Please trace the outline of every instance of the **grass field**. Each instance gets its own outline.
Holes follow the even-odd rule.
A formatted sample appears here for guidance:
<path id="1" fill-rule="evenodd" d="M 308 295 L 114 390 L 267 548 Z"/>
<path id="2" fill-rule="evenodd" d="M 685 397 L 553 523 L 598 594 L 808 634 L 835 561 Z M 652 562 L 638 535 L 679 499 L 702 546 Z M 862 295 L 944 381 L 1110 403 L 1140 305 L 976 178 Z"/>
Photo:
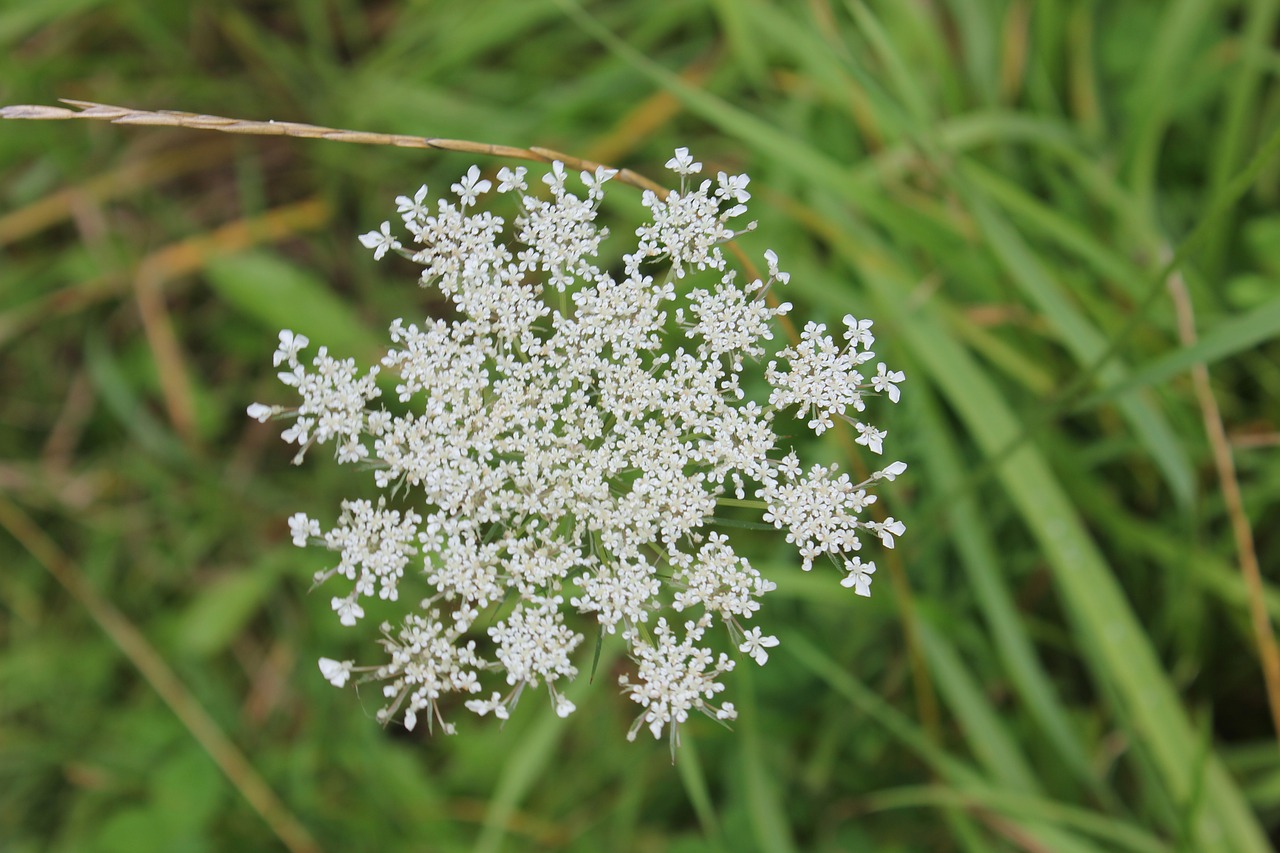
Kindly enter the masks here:
<path id="1" fill-rule="evenodd" d="M 798 315 L 835 323 L 847 312 L 876 319 L 881 354 L 909 377 L 887 423 L 894 455 L 912 466 L 882 500 L 908 527 L 869 600 L 852 596 L 829 574 L 802 575 L 790 546 L 764 536 L 756 564 L 779 584 L 767 612 L 781 644 L 766 670 L 735 672 L 728 693 L 742 714 L 733 731 L 692 720 L 674 767 L 665 741 L 624 740 L 636 707 L 618 694 L 606 644 L 601 678 L 572 690 L 580 711 L 564 722 L 543 702 L 525 702 L 505 728 L 467 717 L 454 738 L 376 725 L 370 702 L 325 684 L 314 661 L 357 646 L 308 586 L 320 555 L 291 547 L 285 518 L 297 510 L 328 516 L 365 481 L 319 457 L 298 468 L 274 431 L 243 416 L 248 402 L 284 399 L 269 362 L 280 327 L 316 329 L 336 349 L 369 359 L 391 319 L 440 311 L 404 264 L 376 263 L 355 237 L 393 215 L 395 195 L 454 181 L 474 156 L 81 122 L 0 122 L 0 843 L 3 851 L 421 850 L 426 851 L 1269 851 L 1280 834 L 1280 746 L 1264 673 L 1280 603 L 1280 9 L 1278 0 L 1002 0 L 605 2 L 478 0 L 466 2 L 0 2 L 0 104 L 53 104 L 60 98 L 557 149 L 654 176 L 680 144 L 717 169 L 749 172 L 759 230 L 740 241 L 755 257 L 770 246 L 786 261 Z M 865 466 L 847 430 L 836 430 L 806 448 L 812 457 Z M 639 213 L 639 194 L 618 188 L 606 213 L 624 234 Z"/>

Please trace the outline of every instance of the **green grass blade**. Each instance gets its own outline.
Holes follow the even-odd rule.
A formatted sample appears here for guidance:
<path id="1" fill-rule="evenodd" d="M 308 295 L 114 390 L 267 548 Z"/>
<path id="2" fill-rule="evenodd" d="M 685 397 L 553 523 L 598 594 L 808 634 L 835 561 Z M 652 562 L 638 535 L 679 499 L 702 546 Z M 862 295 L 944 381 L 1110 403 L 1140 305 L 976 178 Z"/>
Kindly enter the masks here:
<path id="1" fill-rule="evenodd" d="M 1280 297 L 1259 306 L 1240 316 L 1219 322 L 1192 346 L 1178 348 L 1133 371 L 1125 378 L 1085 398 L 1074 409 L 1078 411 L 1089 409 L 1101 404 L 1119 399 L 1139 389 L 1156 385 L 1186 372 L 1198 364 L 1208 365 L 1251 349 L 1267 341 L 1280 337 Z"/>
<path id="2" fill-rule="evenodd" d="M 789 853 L 797 850 L 782 793 L 778 789 L 775 774 L 767 767 L 763 739 L 758 727 L 759 710 L 754 699 L 754 673 L 745 670 L 736 672 L 743 709 L 735 730 L 740 740 L 738 752 L 749 809 L 751 828 L 759 849 Z"/>
<path id="3" fill-rule="evenodd" d="M 1023 189 L 1014 182 L 970 159 L 966 164 L 966 176 L 972 185 L 1006 210 L 1008 214 L 1025 227 L 1034 229 L 1064 249 L 1074 254 L 1091 267 L 1098 276 L 1136 295 L 1142 283 L 1151 273 L 1140 268 L 1116 248 L 1104 243 L 1084 226 Z"/>
<path id="4" fill-rule="evenodd" d="M 963 489 L 963 472 L 954 440 L 945 427 L 928 392 L 923 392 L 928 398 L 920 410 L 924 416 L 918 418 L 924 433 L 922 445 L 930 479 L 944 492 L 958 496 L 948 504 L 947 515 L 961 564 L 992 636 L 992 645 L 1015 689 L 1064 767 L 1103 801 L 1114 801 L 1114 796 L 1104 787 L 1089 764 L 1087 757 L 1089 750 L 1074 726 L 1036 652 L 1018 614 L 1014 598 L 1002 573 L 995 546 L 977 509 L 975 498 Z"/>
<path id="5" fill-rule="evenodd" d="M 1042 456 L 1025 444 L 1004 459 L 997 475 L 1050 563 L 1062 599 L 1082 637 L 1082 643 L 1095 678 L 1106 682 L 1121 698 L 1135 726 L 1135 734 L 1150 753 L 1173 799 L 1187 804 L 1198 782 L 1186 757 L 1196 753 L 1198 738 L 1112 571 L 1085 530 L 1077 514 Z M 1021 426 L 967 353 L 956 346 L 928 311 L 911 309 L 905 298 L 911 285 L 881 274 L 867 277 L 882 306 L 917 359 L 986 452 L 999 453 L 1017 436 Z M 1206 762 L 1208 808 L 1202 810 L 1194 825 L 1195 840 L 1206 848 L 1264 853 L 1270 846 L 1254 815 L 1215 756 Z"/>
<path id="6" fill-rule="evenodd" d="M 171 430 L 154 416 L 143 401 L 117 358 L 109 349 L 101 334 L 95 329 L 85 339 L 85 360 L 89 377 L 106 407 L 142 450 L 170 464 L 179 464 L 188 457 L 187 451 Z"/>
<path id="7" fill-rule="evenodd" d="M 1221 192 L 1238 168 L 1245 153 L 1250 121 L 1262 114 L 1267 107 L 1259 97 L 1260 82 L 1266 71 L 1258 61 L 1274 42 L 1277 19 L 1280 15 L 1280 3 L 1275 0 L 1252 0 L 1248 5 L 1248 19 L 1245 24 L 1238 66 L 1232 70 L 1230 89 L 1224 117 L 1220 124 L 1220 134 L 1213 148 L 1213 156 L 1209 163 L 1210 195 Z M 1230 211 L 1216 223 L 1206 238 L 1204 265 L 1209 276 L 1216 277 L 1221 273 L 1230 230 L 1236 216 Z"/>
<path id="8" fill-rule="evenodd" d="M 928 120 L 932 112 L 927 99 L 916 81 L 917 77 L 907 64 L 876 16 L 862 0 L 846 0 L 845 5 L 862 33 L 887 70 L 888 76 L 915 122 L 922 123 Z"/>
<path id="9" fill-rule="evenodd" d="M 1041 792 L 1041 787 L 1014 735 L 1006 729 L 998 713 L 987 700 L 977 682 L 954 649 L 946 642 L 926 617 L 917 624 L 918 635 L 936 683 L 944 700 L 956 718 L 967 744 L 991 778 L 1002 785 L 1034 793 Z"/>
<path id="10" fill-rule="evenodd" d="M 1156 176 L 1162 145 L 1176 99 L 1191 63 L 1194 43 L 1204 29 L 1206 17 L 1213 12 L 1215 4 L 1209 0 L 1176 0 L 1163 6 L 1161 21 L 1144 52 L 1144 62 L 1140 78 L 1130 91 L 1131 103 L 1126 106 L 1136 118 L 1131 124 L 1132 130 L 1125 143 L 1128 180 L 1143 208 L 1154 218 Z"/>
<path id="11" fill-rule="evenodd" d="M 856 708 L 882 726 L 896 739 L 927 763 L 933 771 L 964 795 L 1000 797 L 1000 792 L 993 792 L 981 774 L 931 741 L 915 723 L 849 674 L 847 670 L 801 634 L 788 639 L 785 649 L 800 663 L 845 698 Z M 1016 816 L 1016 835 L 1029 835 L 1046 849 L 1095 853 L 1100 849 L 1084 840 L 1076 838 L 1037 817 L 1028 821 Z"/>
<path id="12" fill-rule="evenodd" d="M 925 786 L 894 789 L 873 794 L 870 801 L 871 808 L 899 808 L 926 805 L 940 806 L 950 804 L 968 807 L 981 806 L 1009 816 L 1027 820 L 1036 820 L 1061 829 L 1083 833 L 1109 845 L 1108 849 L 1120 849 L 1141 853 L 1169 853 L 1171 846 L 1136 825 L 1025 793 L 1001 790 L 960 790 L 939 786 Z"/>
<path id="13" fill-rule="evenodd" d="M 557 717 L 543 689 L 530 689 L 524 703 L 538 703 L 539 718 L 526 730 L 505 761 L 497 784 L 489 800 L 480 835 L 473 849 L 475 853 L 496 853 L 502 848 L 507 826 L 519 805 L 548 773 L 555 760 L 555 748 L 574 714 L 568 720 Z M 569 685 L 558 689 L 581 707 L 592 687 L 585 679 L 579 678 Z M 606 670 L 619 657 L 619 649 L 612 647 L 602 655 Z"/>
<path id="14" fill-rule="evenodd" d="M 1110 345 L 1100 331 L 1083 317 L 1068 300 L 1063 290 L 1013 227 L 998 214 L 986 199 L 970 191 L 966 200 L 996 256 L 1027 297 L 1041 312 L 1055 330 L 1062 345 L 1070 351 L 1081 366 L 1088 365 L 1098 360 Z M 1194 498 L 1195 481 L 1186 452 L 1177 436 L 1161 413 L 1145 399 L 1128 398 L 1117 401 L 1122 413 L 1161 470 L 1174 496 L 1182 506 L 1189 506 Z M 1121 381 L 1126 372 L 1117 359 L 1113 359 L 1098 371 L 1097 380 L 1103 383 Z"/>
<path id="15" fill-rule="evenodd" d="M 314 273 L 287 262 L 276 254 L 264 251 L 249 251 L 213 259 L 206 269 L 206 277 L 215 291 L 227 302 L 273 331 L 286 328 L 306 335 L 315 341 L 324 342 L 336 356 L 359 355 L 366 358 L 386 347 L 385 341 L 359 321 L 351 306 L 334 294 L 329 286 Z"/>
<path id="16" fill-rule="evenodd" d="M 721 849 L 721 834 L 720 827 L 695 738 L 689 737 L 684 740 L 676 763 L 676 767 L 690 805 L 693 809 L 704 834 L 715 850 Z"/>

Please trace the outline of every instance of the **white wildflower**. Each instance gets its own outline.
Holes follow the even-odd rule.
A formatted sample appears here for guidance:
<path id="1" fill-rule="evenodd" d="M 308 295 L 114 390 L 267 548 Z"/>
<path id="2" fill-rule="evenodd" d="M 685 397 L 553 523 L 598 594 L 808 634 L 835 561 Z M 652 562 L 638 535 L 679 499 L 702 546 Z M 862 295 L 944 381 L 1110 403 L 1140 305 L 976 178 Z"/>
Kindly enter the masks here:
<path id="1" fill-rule="evenodd" d="M 718 185 L 715 194 L 719 199 L 741 203 L 746 203 L 752 197 L 746 188 L 750 181 L 749 175 L 728 175 L 721 170 L 717 176 Z"/>
<path id="2" fill-rule="evenodd" d="M 705 632 L 706 622 L 685 622 L 685 639 L 679 640 L 663 617 L 655 627 L 652 645 L 632 635 L 632 647 L 638 668 L 635 682 L 625 675 L 618 679 L 626 694 L 645 709 L 636 720 L 628 734 L 628 739 L 633 741 L 641 725 L 646 725 L 655 738 L 660 738 L 665 727 L 670 725 L 673 742 L 678 739 L 678 727 L 687 721 L 689 712 L 695 710 L 717 719 L 733 719 L 722 715 L 725 710 L 709 703 L 724 687 L 717 677 L 734 669 L 734 661 L 722 653 L 717 656 L 712 650 L 699 646 Z"/>
<path id="3" fill-rule="evenodd" d="M 404 196 L 397 196 L 395 200 L 397 204 L 397 212 L 400 213 L 406 225 L 425 219 L 429 214 L 429 208 L 426 204 L 428 193 L 428 187 L 424 184 L 417 190 L 412 198 Z"/>
<path id="4" fill-rule="evenodd" d="M 868 447 L 873 452 L 878 454 L 882 453 L 882 441 L 886 436 L 886 432 L 877 429 L 873 426 L 862 422 L 856 422 L 854 425 L 858 435 L 854 442 Z"/>
<path id="5" fill-rule="evenodd" d="M 859 550 L 862 546 L 856 531 L 872 524 L 859 519 L 860 512 L 875 500 L 874 496 L 853 484 L 847 474 L 836 474 L 837 468 L 815 465 L 807 473 L 797 476 L 789 473 L 790 469 L 768 473 L 758 495 L 768 505 L 762 519 L 787 532 L 787 541 L 795 543 L 803 558 L 803 570 L 811 570 L 814 558 L 824 553 L 835 556 Z"/>
<path id="6" fill-rule="evenodd" d="M 744 637 L 743 641 L 739 646 L 739 650 L 753 658 L 758 665 L 763 666 L 767 663 L 769 657 L 767 649 L 779 646 L 779 641 L 774 635 L 762 636 L 761 630 L 758 626 L 752 628 Z"/>
<path id="7" fill-rule="evenodd" d="M 359 598 L 376 596 L 380 599 L 394 601 L 398 599 L 398 584 L 411 557 L 416 553 L 417 525 L 423 520 L 412 510 L 400 511 L 386 509 L 385 499 L 380 499 L 376 506 L 367 500 L 343 501 L 339 526 L 323 534 L 324 547 L 341 555 L 337 566 L 316 574 L 315 581 L 321 583 L 338 574 L 354 582 L 354 589 L 347 598 L 334 598 L 334 609 L 344 614 L 343 624 L 352 624 L 364 615 L 357 602 Z M 318 523 L 298 514 L 290 520 L 296 545 L 302 536 L 320 532 Z"/>
<path id="8" fill-rule="evenodd" d="M 852 315 L 846 315 L 843 319 L 846 329 L 844 336 L 851 346 L 868 349 L 874 344 L 875 339 L 871 331 L 873 323 L 869 320 L 858 320 Z"/>
<path id="9" fill-rule="evenodd" d="M 713 532 L 695 557 L 677 568 L 672 579 L 677 591 L 674 597 L 674 609 L 680 610 L 697 605 L 701 605 L 727 622 L 736 617 L 748 618 L 759 609 L 759 598 L 776 588 L 775 584 L 765 579 L 743 558 L 737 555 L 729 545 L 726 536 Z"/>
<path id="10" fill-rule="evenodd" d="M 571 680 L 578 672 L 571 662 L 571 653 L 584 637 L 563 625 L 563 613 L 558 609 L 561 599 L 557 597 L 536 603 L 521 602 L 507 618 L 488 630 L 497 648 L 496 655 L 507 673 L 507 683 L 513 685 L 528 683 L 536 686 L 542 680 L 551 682 L 563 677 Z"/>
<path id="11" fill-rule="evenodd" d="M 364 234 L 359 237 L 360 242 L 367 248 L 374 249 L 375 255 L 375 260 L 379 260 L 386 255 L 388 251 L 398 250 L 402 247 L 401 243 L 390 234 L 390 221 L 384 221 L 381 225 L 379 231 L 371 231 Z"/>
<path id="12" fill-rule="evenodd" d="M 871 378 L 872 387 L 878 392 L 886 394 L 893 403 L 897 403 L 900 398 L 900 390 L 896 384 L 905 380 L 905 373 L 901 371 L 889 371 L 884 363 L 878 363 L 877 368 L 877 374 Z"/>
<path id="13" fill-rule="evenodd" d="M 513 170 L 504 166 L 497 173 L 499 181 L 498 192 L 503 193 L 518 191 L 523 192 L 527 190 L 528 186 L 524 179 L 527 172 L 526 167 L 518 167 Z"/>
<path id="14" fill-rule="evenodd" d="M 293 544 L 298 547 L 306 547 L 311 539 L 320 537 L 321 531 L 318 520 L 309 518 L 305 513 L 298 512 L 291 516 L 288 520 Z"/>
<path id="15" fill-rule="evenodd" d="M 602 199 L 604 192 L 603 185 L 617 174 L 617 170 L 598 166 L 594 172 L 582 171 L 580 176 L 584 186 L 588 191 L 588 197 L 594 200 Z"/>
<path id="16" fill-rule="evenodd" d="M 354 592 L 345 597 L 332 597 L 331 602 L 331 609 L 335 611 L 339 617 L 340 624 L 346 627 L 354 627 L 365 614 L 363 607 L 357 602 L 358 595 Z"/>
<path id="17" fill-rule="evenodd" d="M 675 156 L 667 161 L 665 167 L 683 176 L 697 173 L 701 171 L 702 164 L 693 160 L 687 148 L 682 147 L 675 149 Z"/>
<path id="18" fill-rule="evenodd" d="M 393 635 L 388 624 L 382 626 L 382 643 L 391 660 L 376 669 L 374 677 L 385 682 L 381 693 L 390 701 L 377 715 L 380 722 L 387 722 L 403 709 L 405 727 L 412 730 L 415 726 L 419 712 L 426 710 L 429 728 L 438 722 L 446 733 L 452 733 L 452 726 L 444 721 L 437 703 L 449 693 L 471 694 L 479 691 L 478 670 L 488 665 L 476 653 L 474 640 L 462 641 L 461 633 L 441 620 L 439 610 L 432 609 L 423 613 L 409 613 L 398 633 Z"/>
<path id="19" fill-rule="evenodd" d="M 884 547 L 890 549 L 895 548 L 895 537 L 905 534 L 905 525 L 891 516 L 882 522 L 866 522 L 864 526 L 873 531 L 879 536 Z"/>
<path id="20" fill-rule="evenodd" d="M 472 165 L 466 175 L 458 182 L 451 185 L 451 189 L 459 196 L 462 206 L 466 207 L 474 204 L 479 195 L 489 191 L 492 186 L 491 180 L 481 179 L 478 166 Z"/>
<path id="21" fill-rule="evenodd" d="M 497 719 L 505 720 L 509 718 L 509 712 L 506 700 L 500 694 L 495 692 L 489 700 L 469 700 L 464 703 L 466 708 L 479 716 L 483 716 L 492 712 Z"/>
<path id="22" fill-rule="evenodd" d="M 576 705 L 572 702 L 562 695 L 556 694 L 553 702 L 557 715 L 562 718 L 566 718 L 572 714 L 576 709 Z"/>
<path id="23" fill-rule="evenodd" d="M 282 437 L 303 453 L 332 441 L 336 460 L 370 469 L 377 497 L 344 501 L 332 528 L 299 511 L 287 522 L 294 545 L 323 547 L 336 555 L 315 581 L 339 586 L 329 602 L 342 626 L 360 626 L 368 611 L 400 614 L 398 627 L 382 623 L 383 663 L 367 666 L 321 657 L 319 670 L 329 682 L 378 681 L 385 703 L 377 718 L 451 733 L 450 707 L 507 720 L 526 688 L 543 687 L 561 718 L 576 710 L 563 691 L 596 646 L 587 637 L 625 643 L 636 668 L 619 682 L 641 711 L 628 737 L 643 727 L 676 743 L 691 711 L 724 723 L 737 718 L 733 703 L 718 703 L 734 648 L 764 666 L 778 638 L 747 627 L 774 588 L 720 527 L 726 508 L 764 504 L 763 520 L 786 533 L 806 571 L 822 556 L 844 567 L 841 584 L 867 596 L 875 566 L 858 558 L 864 530 L 888 548 L 905 532 L 900 520 L 867 521 L 875 484 L 900 477 L 907 465 L 893 461 L 857 484 L 834 466 L 805 466 L 776 419 L 796 415 L 819 434 L 845 421 L 858 443 L 879 454 L 887 433 L 870 422 L 867 402 L 897 402 L 904 374 L 878 362 L 875 375 L 864 379 L 861 366 L 875 359 L 870 321 L 847 317 L 841 344 L 819 323 L 806 324 L 798 342 L 778 348 L 774 321 L 792 306 L 766 301 L 770 287 L 789 283 L 773 249 L 763 253 L 768 276 L 749 281 L 729 267 L 723 245 L 753 224 L 735 225 L 751 196 L 746 174 L 699 179 L 703 166 L 680 148 L 667 164 L 680 178 L 680 190 L 641 198 L 650 215 L 629 252 L 601 254 L 609 233 L 596 222 L 602 198 L 616 173 L 602 167 L 574 174 L 555 161 L 532 192 L 525 167 L 498 169 L 496 193 L 515 196 L 512 220 L 476 206 L 493 185 L 474 165 L 452 188 L 453 196 L 432 200 L 425 186 L 395 202 L 412 244 L 405 250 L 387 223 L 359 238 L 376 258 L 397 250 L 421 266 L 420 284 L 433 287 L 451 303 L 450 319 L 394 320 L 387 353 L 367 371 L 321 347 L 306 361 L 307 336 L 284 330 L 272 359 L 279 377 L 300 399 L 295 408 L 255 403 L 246 410 L 254 420 L 288 419 Z"/>
<path id="24" fill-rule="evenodd" d="M 348 682 L 355 661 L 349 660 L 341 662 L 329 658 L 321 657 L 318 662 L 321 673 L 333 686 L 341 688 Z"/>
<path id="25" fill-rule="evenodd" d="M 770 397 L 770 404 L 782 408 L 797 406 L 813 415 L 810 427 L 819 435 L 833 426 L 831 416 L 844 417 L 847 409 L 861 411 L 866 407 L 862 400 L 863 377 L 857 370 L 858 365 L 875 354 L 868 352 L 857 353 L 851 348 L 841 350 L 826 332 L 826 325 L 810 322 L 803 329 L 799 345 L 784 349 L 779 355 L 788 361 L 788 370 L 781 370 L 775 360 L 768 363 L 766 377 L 774 389 Z"/>
<path id="26" fill-rule="evenodd" d="M 907 465 L 900 461 L 895 461 L 883 469 L 872 474 L 870 478 L 874 480 L 883 479 L 891 482 L 907 470 Z"/>
<path id="27" fill-rule="evenodd" d="M 273 407 L 258 403 L 253 403 L 247 407 L 247 415 L 260 423 L 264 423 L 272 416 L 280 411 L 278 407 Z"/>
<path id="28" fill-rule="evenodd" d="M 859 557 L 855 556 L 845 564 L 849 573 L 841 582 L 842 586 L 855 589 L 856 594 L 862 596 L 870 596 L 870 587 L 876 567 L 874 562 L 863 563 Z"/>
<path id="29" fill-rule="evenodd" d="M 290 330 L 282 330 L 279 334 L 279 345 L 273 356 L 273 366 L 279 367 L 283 363 L 295 364 L 297 354 L 309 345 L 310 341 L 305 335 L 297 334 Z"/>
<path id="30" fill-rule="evenodd" d="M 780 271 L 778 265 L 778 259 L 776 253 L 771 249 L 765 251 L 764 255 L 769 273 L 771 279 L 775 279 L 784 285 L 790 282 L 790 273 Z"/>

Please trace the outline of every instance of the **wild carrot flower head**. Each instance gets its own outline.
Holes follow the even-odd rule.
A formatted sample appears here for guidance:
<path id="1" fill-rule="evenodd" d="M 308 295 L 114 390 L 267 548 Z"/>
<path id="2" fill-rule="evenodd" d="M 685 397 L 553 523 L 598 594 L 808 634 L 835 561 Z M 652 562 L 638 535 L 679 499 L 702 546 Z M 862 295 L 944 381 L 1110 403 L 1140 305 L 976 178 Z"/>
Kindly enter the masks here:
<path id="1" fill-rule="evenodd" d="M 876 481 L 895 479 L 907 466 L 894 461 L 859 483 L 832 467 L 806 466 L 775 430 L 775 417 L 789 409 L 818 434 L 844 419 L 871 453 L 881 454 L 885 433 L 863 419 L 869 395 L 897 402 L 903 374 L 874 361 L 872 323 L 849 316 L 839 341 L 814 322 L 763 366 L 769 397 L 751 400 L 741 380 L 769 353 L 776 319 L 792 306 L 765 300 L 769 288 L 789 281 L 772 250 L 764 254 L 767 278 L 746 281 L 728 264 L 722 247 L 746 229 L 747 176 L 698 179 L 702 166 L 681 148 L 667 164 L 681 178 L 679 191 L 642 197 L 649 216 L 618 270 L 598 264 L 608 234 L 595 219 L 612 172 L 602 169 L 572 177 L 558 161 L 532 188 L 525 168 L 499 170 L 496 187 L 474 167 L 433 204 L 427 187 L 396 200 L 408 237 L 403 244 L 388 222 L 359 238 L 379 258 L 395 252 L 421 265 L 420 285 L 439 289 L 456 307 L 452 320 L 393 321 L 386 355 L 367 371 L 320 348 L 306 363 L 307 337 L 283 330 L 273 362 L 302 399 L 294 408 L 253 404 L 250 417 L 291 416 L 283 438 L 299 447 L 295 462 L 316 445 L 332 444 L 338 462 L 371 469 L 378 498 L 345 501 L 332 529 L 300 512 L 288 520 L 294 544 L 324 547 L 335 555 L 315 580 L 333 587 L 332 607 L 343 626 L 359 626 L 370 599 L 401 602 L 402 622 L 381 624 L 382 662 L 367 666 L 321 658 L 322 675 L 342 687 L 354 672 L 383 686 L 382 721 L 398 716 L 411 729 L 421 718 L 452 733 L 455 705 L 506 719 L 525 688 L 545 686 L 561 717 L 575 711 L 561 688 L 578 674 L 585 632 L 621 637 L 636 667 L 619 681 L 624 693 L 642 707 L 629 738 L 642 728 L 673 738 L 693 710 L 725 722 L 737 716 L 732 704 L 718 701 L 737 659 L 712 649 L 718 636 L 762 666 L 779 640 L 751 623 L 774 584 L 759 573 L 715 521 L 720 501 L 754 506 L 797 547 L 805 571 L 825 555 L 842 571 L 832 582 L 869 596 L 875 565 L 858 554 L 867 534 L 891 549 L 902 522 L 864 520 Z M 489 193 L 515 197 L 512 223 L 479 206 Z"/>

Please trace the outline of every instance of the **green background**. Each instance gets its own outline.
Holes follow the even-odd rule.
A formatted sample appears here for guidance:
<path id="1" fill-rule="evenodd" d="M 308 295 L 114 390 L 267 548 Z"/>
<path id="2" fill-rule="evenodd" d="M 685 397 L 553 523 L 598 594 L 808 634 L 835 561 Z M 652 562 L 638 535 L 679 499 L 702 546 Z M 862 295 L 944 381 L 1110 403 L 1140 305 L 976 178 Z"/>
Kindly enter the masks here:
<path id="1" fill-rule="evenodd" d="M 390 319 L 440 311 L 406 264 L 373 261 L 354 236 L 394 216 L 394 195 L 451 182 L 475 159 L 462 155 L 86 123 L 0 122 L 0 850 L 292 850 L 947 851 L 1266 851 L 1280 821 L 1280 761 L 1235 541 L 1189 368 L 1203 359 L 1230 439 L 1272 615 L 1279 613 L 1280 185 L 1277 2 L 1027 0 L 596 2 L 144 2 L 133 0 L 0 3 L 0 103 L 53 103 L 57 97 L 559 149 L 660 176 L 672 148 L 685 144 L 712 169 L 749 172 L 759 230 L 741 241 L 754 256 L 772 246 L 791 273 L 796 316 L 836 322 L 847 312 L 876 319 L 879 355 L 907 374 L 902 403 L 882 416 L 888 455 L 912 466 L 882 500 L 909 528 L 865 601 L 840 588 L 832 571 L 802 575 L 790 550 L 764 537 L 757 564 L 780 584 L 760 619 L 782 642 L 764 670 L 734 672 L 726 695 L 742 712 L 734 731 L 693 720 L 674 767 L 664 741 L 623 739 L 636 708 L 616 691 L 609 646 L 595 685 L 576 685 L 577 715 L 560 722 L 544 701 L 525 701 L 505 729 L 463 714 L 454 738 L 376 726 L 378 697 L 335 691 L 318 676 L 315 658 L 355 656 L 368 643 L 341 629 L 309 579 L 325 556 L 290 547 L 285 518 L 297 510 L 328 519 L 368 481 L 318 455 L 298 469 L 274 430 L 243 417 L 249 401 L 287 401 L 269 363 L 281 325 L 369 359 Z M 808 457 L 862 465 L 845 430 L 806 447 Z M 1201 343 L 1180 346 L 1170 280 L 1188 293 Z M 636 193 L 617 186 L 607 212 L 624 234 L 640 211 Z"/>

